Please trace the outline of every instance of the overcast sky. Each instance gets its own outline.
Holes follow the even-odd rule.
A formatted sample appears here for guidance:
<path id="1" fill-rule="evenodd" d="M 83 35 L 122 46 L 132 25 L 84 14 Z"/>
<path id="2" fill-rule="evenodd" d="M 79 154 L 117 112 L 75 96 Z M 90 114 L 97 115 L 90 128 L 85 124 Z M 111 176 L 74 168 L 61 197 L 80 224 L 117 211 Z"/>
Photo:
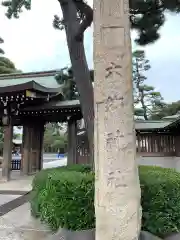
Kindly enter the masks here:
<path id="1" fill-rule="evenodd" d="M 55 69 L 59 69 L 70 64 L 66 43 L 65 35 L 63 31 L 54 30 L 52 26 L 53 14 L 61 14 L 60 8 L 57 0 L 32 0 L 32 10 L 23 12 L 18 20 L 16 19 L 9 20 L 4 16 L 5 9 L 0 6 L 0 35 L 5 41 L 3 47 L 6 53 L 6 56 L 14 62 L 17 68 L 25 72 L 30 71 L 38 71 Z M 180 16 L 168 16 L 165 24 L 161 31 L 161 39 L 154 44 L 145 48 L 147 57 L 150 61 L 152 67 L 148 74 L 148 84 L 155 86 L 157 90 L 161 92 L 166 101 L 173 101 L 180 100 L 180 86 L 179 82 L 180 56 L 180 49 L 179 45 L 180 39 L 180 28 L 178 28 L 179 24 Z M 85 33 L 85 47 L 89 66 L 91 69 L 93 65 L 92 54 L 93 50 L 92 33 L 92 28 Z M 87 1 L 92 4 L 92 0 Z"/>

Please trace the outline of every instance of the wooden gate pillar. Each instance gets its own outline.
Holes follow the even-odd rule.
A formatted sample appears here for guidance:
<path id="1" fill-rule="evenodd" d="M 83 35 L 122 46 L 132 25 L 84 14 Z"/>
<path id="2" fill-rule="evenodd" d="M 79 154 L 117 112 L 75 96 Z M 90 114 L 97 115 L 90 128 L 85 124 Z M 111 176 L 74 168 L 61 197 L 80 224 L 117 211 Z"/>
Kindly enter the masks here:
<path id="1" fill-rule="evenodd" d="M 22 167 L 22 173 L 25 175 L 32 174 L 36 172 L 37 170 L 41 170 L 43 161 L 42 154 L 43 139 L 44 133 L 44 123 L 38 124 L 36 122 L 36 125 L 28 125 L 24 126 L 23 148 Z"/>
<path id="2" fill-rule="evenodd" d="M 38 164 L 39 150 L 39 146 L 38 142 L 39 138 L 39 131 L 37 131 L 37 127 L 35 126 L 31 126 L 31 130 L 30 143 L 30 153 L 29 170 L 29 174 L 31 174 L 35 173 L 38 169 Z"/>
<path id="3" fill-rule="evenodd" d="M 68 155 L 67 164 L 73 164 L 77 163 L 77 124 L 75 120 L 70 119 L 68 122 Z"/>
<path id="4" fill-rule="evenodd" d="M 4 143 L 3 152 L 2 169 L 2 180 L 5 181 L 9 181 L 10 179 L 11 166 L 12 154 L 12 146 L 13 130 L 13 126 L 11 125 L 9 125 L 4 127 Z"/>
<path id="5" fill-rule="evenodd" d="M 23 126 L 23 141 L 22 152 L 21 167 L 21 171 L 22 175 L 28 175 L 29 171 L 29 167 L 30 155 L 30 142 L 31 132 L 30 132 L 31 130 L 29 126 L 28 125 L 24 125 L 26 126 Z"/>
<path id="6" fill-rule="evenodd" d="M 180 147 L 179 149 L 180 145 L 180 136 L 176 135 L 175 138 L 175 153 L 176 157 L 179 157 L 180 155 L 180 149 L 179 151 Z"/>
<path id="7" fill-rule="evenodd" d="M 40 171 L 43 167 L 43 147 L 44 137 L 45 127 L 43 123 L 38 127 L 38 129 L 36 131 L 37 135 L 38 133 L 37 142 L 37 149 L 38 153 L 37 162 L 37 170 L 39 170 Z"/>

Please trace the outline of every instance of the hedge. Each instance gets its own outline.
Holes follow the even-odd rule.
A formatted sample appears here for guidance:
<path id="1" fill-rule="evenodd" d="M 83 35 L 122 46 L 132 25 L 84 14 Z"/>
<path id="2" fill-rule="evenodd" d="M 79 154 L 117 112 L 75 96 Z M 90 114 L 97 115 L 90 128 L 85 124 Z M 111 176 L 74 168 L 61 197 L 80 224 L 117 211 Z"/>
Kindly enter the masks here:
<path id="1" fill-rule="evenodd" d="M 166 169 L 158 167 L 149 167 L 141 166 L 140 169 L 140 177 L 141 189 L 143 214 L 142 221 L 142 228 L 158 236 L 163 237 L 170 234 L 174 232 L 180 232 L 180 173 L 179 173 L 172 169 Z"/>
<path id="2" fill-rule="evenodd" d="M 38 173 L 33 182 L 33 186 L 31 206 L 33 215 L 38 217 L 47 224 L 54 230 L 56 230 L 60 227 L 62 227 L 73 230 L 88 229 L 93 228 L 95 224 L 94 203 L 94 176 L 89 166 L 75 165 L 66 167 L 58 168 L 50 170 L 43 170 L 42 172 Z M 171 233 L 180 231 L 180 173 L 177 172 L 171 169 L 165 169 L 158 167 L 141 166 L 139 169 L 142 197 L 142 207 L 143 211 L 142 224 L 142 229 L 150 232 L 158 236 L 163 237 Z"/>
<path id="3" fill-rule="evenodd" d="M 74 171 L 78 172 L 87 173 L 91 171 L 91 167 L 88 165 L 71 165 L 62 167 L 47 169 L 43 170 L 36 174 L 36 175 L 33 180 L 32 186 L 31 199 L 30 204 L 31 202 L 31 212 L 34 217 L 41 217 L 41 214 L 43 210 L 43 207 L 41 210 L 41 200 L 42 200 L 41 196 L 42 192 L 47 191 L 46 186 L 47 182 L 52 176 L 56 175 L 60 176 L 61 173 L 65 171 Z"/>

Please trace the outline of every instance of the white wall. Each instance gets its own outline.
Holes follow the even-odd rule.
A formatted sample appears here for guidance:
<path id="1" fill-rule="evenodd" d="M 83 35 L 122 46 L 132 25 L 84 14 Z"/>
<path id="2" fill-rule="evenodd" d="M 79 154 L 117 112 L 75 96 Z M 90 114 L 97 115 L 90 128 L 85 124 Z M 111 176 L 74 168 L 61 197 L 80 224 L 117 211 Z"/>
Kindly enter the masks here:
<path id="1" fill-rule="evenodd" d="M 158 166 L 166 168 L 173 168 L 177 170 L 178 171 L 180 171 L 180 157 L 149 157 L 137 156 L 137 160 L 139 164 L 140 165 L 157 166 Z"/>

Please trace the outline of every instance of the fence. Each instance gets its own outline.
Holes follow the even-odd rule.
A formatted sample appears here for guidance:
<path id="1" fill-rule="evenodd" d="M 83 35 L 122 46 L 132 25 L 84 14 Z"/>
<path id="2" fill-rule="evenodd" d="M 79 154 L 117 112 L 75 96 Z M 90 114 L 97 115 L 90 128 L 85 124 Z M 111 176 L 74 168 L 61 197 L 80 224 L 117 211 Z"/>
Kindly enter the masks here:
<path id="1" fill-rule="evenodd" d="M 142 133 L 137 133 L 136 138 L 136 148 L 137 154 L 140 154 L 146 156 L 174 156 L 177 154 L 178 142 L 180 146 L 180 136 L 176 136 L 172 134 L 168 133 L 144 133 L 140 132 Z M 87 141 L 87 135 L 78 138 L 78 150 L 77 148 L 78 156 L 78 161 L 79 163 L 83 162 L 84 164 L 87 160 L 89 155 L 89 149 Z"/>
<path id="2" fill-rule="evenodd" d="M 136 143 L 137 154 L 138 153 L 146 153 L 150 155 L 155 154 L 170 155 L 174 155 L 176 151 L 176 136 L 175 136 L 168 134 L 154 134 L 150 133 L 144 134 L 140 133 L 142 134 L 137 134 Z"/>
<path id="3" fill-rule="evenodd" d="M 19 159 L 13 159 L 11 162 L 11 170 L 20 170 L 21 168 L 21 160 Z"/>

